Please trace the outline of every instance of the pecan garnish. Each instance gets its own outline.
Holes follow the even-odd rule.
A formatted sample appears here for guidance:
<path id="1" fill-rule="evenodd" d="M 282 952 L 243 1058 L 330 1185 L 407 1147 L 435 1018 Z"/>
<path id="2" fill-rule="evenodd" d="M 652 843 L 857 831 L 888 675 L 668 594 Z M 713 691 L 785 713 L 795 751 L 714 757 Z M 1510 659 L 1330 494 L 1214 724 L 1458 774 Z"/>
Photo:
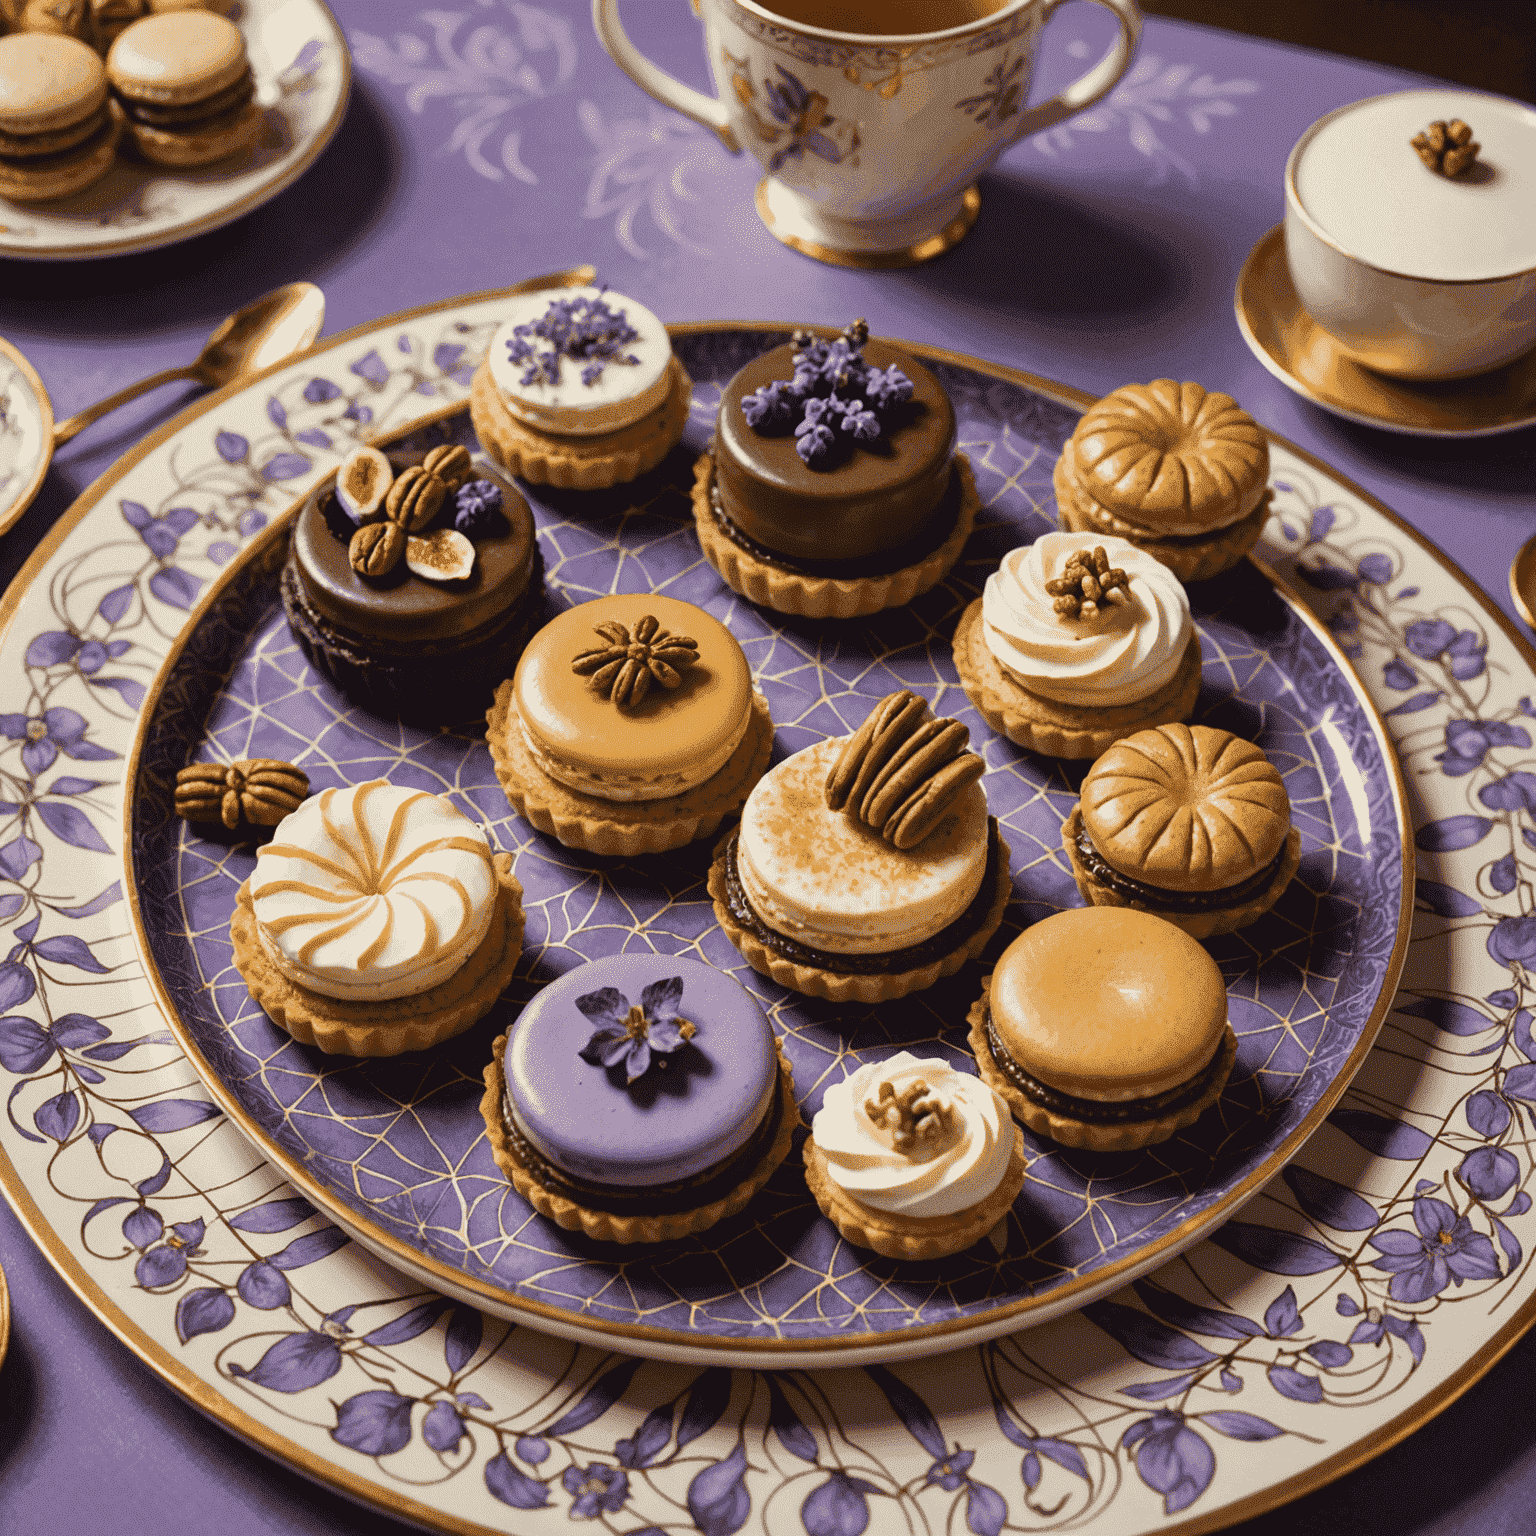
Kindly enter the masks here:
<path id="1" fill-rule="evenodd" d="M 984 760 L 968 750 L 969 729 L 954 719 L 934 719 L 924 699 L 901 690 L 880 701 L 861 727 L 847 742 L 824 783 L 828 808 L 842 811 L 874 829 L 901 851 L 909 850 L 934 830 L 964 789 L 985 774 Z"/>
<path id="2" fill-rule="evenodd" d="M 231 764 L 194 763 L 178 771 L 174 800 L 175 812 L 190 822 L 219 822 L 232 831 L 243 821 L 250 826 L 275 826 L 300 805 L 310 791 L 306 773 L 282 759 L 239 760 Z"/>
<path id="3" fill-rule="evenodd" d="M 1433 121 L 1427 129 L 1414 136 L 1410 143 L 1429 170 L 1448 177 L 1455 177 L 1472 164 L 1482 146 L 1473 141 L 1473 130 L 1461 118 L 1448 121 L 1440 120 Z"/>
<path id="4" fill-rule="evenodd" d="M 649 693 L 653 680 L 669 692 L 682 683 L 682 673 L 699 659 L 697 642 L 687 636 L 675 636 L 660 627 L 654 616 L 645 615 L 631 628 L 613 620 L 595 625 L 594 630 L 607 644 L 579 653 L 572 661 L 572 672 L 590 678 L 591 686 L 620 707 L 639 705 Z"/>
<path id="5" fill-rule="evenodd" d="M 898 1093 L 892 1082 L 886 1079 L 879 1084 L 876 1097 L 865 1100 L 864 1113 L 877 1128 L 890 1132 L 895 1150 L 909 1157 L 914 1157 L 939 1145 L 953 1130 L 953 1109 L 919 1077 Z"/>
<path id="6" fill-rule="evenodd" d="M 429 525 L 437 515 L 448 493 L 448 486 L 440 477 L 422 466 L 411 466 L 397 475 L 385 496 L 385 517 L 409 533 L 419 533 Z"/>
<path id="7" fill-rule="evenodd" d="M 459 490 L 473 471 L 473 463 L 469 451 L 461 445 L 441 445 L 428 451 L 422 462 L 423 470 L 441 480 L 449 493 Z"/>
<path id="8" fill-rule="evenodd" d="M 353 570 L 364 577 L 381 578 L 391 572 L 406 552 L 408 536 L 401 526 L 391 521 L 364 523 L 352 536 L 348 550 L 349 562 Z"/>
<path id="9" fill-rule="evenodd" d="M 1091 551 L 1085 549 L 1073 552 L 1061 576 L 1045 583 L 1045 591 L 1054 598 L 1053 612 L 1072 620 L 1097 618 L 1102 606 L 1118 600 L 1111 595 L 1118 589 L 1129 591 L 1128 578 L 1123 569 L 1110 567 L 1104 548 L 1096 545 Z"/>

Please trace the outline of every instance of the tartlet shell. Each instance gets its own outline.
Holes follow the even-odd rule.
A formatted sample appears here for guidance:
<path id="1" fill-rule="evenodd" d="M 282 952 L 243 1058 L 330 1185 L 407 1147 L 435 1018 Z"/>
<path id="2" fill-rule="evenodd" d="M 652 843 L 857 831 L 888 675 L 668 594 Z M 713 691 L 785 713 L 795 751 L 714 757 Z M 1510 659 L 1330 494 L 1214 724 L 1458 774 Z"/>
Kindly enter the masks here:
<path id="1" fill-rule="evenodd" d="M 276 969 L 260 944 L 248 880 L 241 885 L 231 926 L 235 963 L 255 1000 L 275 1023 L 295 1039 L 327 1053 L 366 1057 L 392 1056 L 437 1045 L 466 1030 L 487 1013 L 510 982 L 521 951 L 525 920 L 520 883 L 512 873 L 512 855 L 500 852 L 492 857 L 498 885 L 496 910 L 484 939 L 457 972 L 425 993 L 373 1003 L 330 998 L 293 983 Z"/>
<path id="2" fill-rule="evenodd" d="M 566 846 L 605 855 L 626 857 L 673 850 L 715 833 L 726 817 L 738 811 L 769 765 L 774 729 L 766 700 L 754 689 L 748 730 L 730 760 L 709 779 L 682 794 L 652 801 L 608 801 L 573 790 L 552 780 L 531 757 L 514 724 L 513 679 L 502 681 L 487 717 L 487 737 L 497 777 L 511 805 L 525 819 Z"/>
<path id="3" fill-rule="evenodd" d="M 906 605 L 938 584 L 955 565 L 974 527 L 981 506 L 968 458 L 961 452 L 954 456 L 954 472 L 960 476 L 960 502 L 954 529 L 939 547 L 915 564 L 886 574 L 855 578 L 838 578 L 803 574 L 766 563 L 725 536 L 716 525 L 711 504 L 715 470 L 713 455 L 706 452 L 696 461 L 693 506 L 696 533 L 707 560 L 731 589 L 762 607 L 797 617 L 849 619 Z"/>
<path id="4" fill-rule="evenodd" d="M 504 1054 L 509 1035 L 503 1034 L 494 1041 L 492 1059 L 484 1069 L 485 1092 L 480 1103 L 494 1160 L 518 1192 L 536 1211 L 563 1229 L 582 1232 L 587 1238 L 624 1244 L 653 1243 L 678 1239 L 700 1233 L 743 1209 L 788 1156 L 795 1130 L 802 1124 L 795 1100 L 792 1070 L 778 1040 L 774 1039 L 779 1076 L 780 1125 L 776 1137 L 747 1176 L 724 1197 L 688 1211 L 654 1215 L 626 1215 L 594 1210 L 542 1185 L 517 1157 L 506 1129 L 501 1106 L 505 1090 Z"/>
<path id="5" fill-rule="evenodd" d="M 800 994 L 840 1002 L 874 1003 L 896 999 L 924 989 L 959 970 L 968 960 L 976 958 L 998 929 L 1012 891 L 1010 849 L 999 836 L 999 856 L 992 899 L 982 924 L 968 939 L 949 954 L 925 966 L 905 972 L 859 975 L 802 965 L 774 952 L 734 920 L 727 905 L 724 857 L 728 836 L 717 845 L 708 875 L 708 890 L 722 930 L 755 971 Z"/>
<path id="6" fill-rule="evenodd" d="M 492 378 L 488 362 L 483 361 L 471 379 L 470 419 L 483 448 L 503 469 L 530 482 L 564 489 L 597 490 L 628 482 L 656 467 L 679 441 L 688 420 L 693 382 L 675 355 L 669 362 L 671 388 L 666 400 L 642 418 L 616 431 L 587 437 L 561 437 L 539 431 L 512 416 Z"/>
<path id="7" fill-rule="evenodd" d="M 1237 1040 L 1229 1022 L 1216 1052 L 1226 1060 L 1204 1095 L 1176 1112 L 1154 1119 L 1111 1126 L 1096 1125 L 1058 1114 L 1030 1101 L 1004 1077 L 997 1067 L 983 1024 L 992 980 L 990 974 L 984 979 L 981 995 L 968 1012 L 969 1041 L 981 1077 L 1005 1099 L 1016 1118 L 1029 1129 L 1062 1145 L 1086 1150 L 1116 1152 L 1138 1150 L 1170 1138 L 1180 1130 L 1195 1123 L 1205 1111 L 1218 1100 L 1227 1083 L 1236 1056 Z"/>
<path id="8" fill-rule="evenodd" d="M 978 597 L 964 611 L 954 632 L 953 657 L 964 691 L 992 729 L 1012 742 L 1046 756 L 1075 760 L 1096 758 L 1118 740 L 1150 727 L 1185 721 L 1194 710 L 1201 682 L 1201 658 L 1198 634 L 1192 634 L 1183 660 L 1174 678 L 1157 693 L 1131 704 L 1098 708 L 1062 704 L 1033 695 L 1004 674 L 986 646 L 982 623 L 983 599 Z"/>
<path id="9" fill-rule="evenodd" d="M 1014 1124 L 1012 1152 L 1003 1178 L 995 1190 L 976 1206 L 944 1217 L 915 1218 L 874 1210 L 859 1203 L 828 1176 L 825 1155 L 811 1136 L 803 1149 L 806 1182 L 820 1209 L 848 1242 L 891 1258 L 915 1261 L 936 1259 L 960 1253 L 985 1237 L 1005 1218 L 1024 1184 L 1026 1169 L 1022 1131 Z"/>
<path id="10" fill-rule="evenodd" d="M 1292 827 L 1282 847 L 1280 865 L 1273 880 L 1260 895 L 1233 907 L 1198 913 L 1178 913 L 1159 909 L 1127 898 L 1095 880 L 1083 865 L 1075 847 L 1076 838 L 1082 824 L 1080 808 L 1074 807 L 1063 827 L 1063 846 L 1081 897 L 1088 905 L 1146 911 L 1179 928 L 1194 939 L 1201 940 L 1236 931 L 1251 924 L 1274 906 L 1297 872 L 1301 853 L 1300 832 Z"/>

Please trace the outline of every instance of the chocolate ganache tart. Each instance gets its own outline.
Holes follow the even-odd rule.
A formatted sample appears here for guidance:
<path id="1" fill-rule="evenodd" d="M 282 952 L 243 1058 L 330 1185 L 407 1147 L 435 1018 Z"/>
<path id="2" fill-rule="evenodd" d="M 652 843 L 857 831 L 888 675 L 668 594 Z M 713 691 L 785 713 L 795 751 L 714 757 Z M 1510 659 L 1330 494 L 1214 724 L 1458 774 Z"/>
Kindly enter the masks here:
<path id="1" fill-rule="evenodd" d="M 979 507 L 967 459 L 957 453 L 954 407 L 934 374 L 890 343 L 871 339 L 859 320 L 830 342 L 805 331 L 748 364 L 724 387 L 711 449 L 696 462 L 694 495 L 695 526 L 706 557 L 732 589 L 767 608 L 808 617 L 855 617 L 903 605 L 938 583 L 958 559 Z"/>

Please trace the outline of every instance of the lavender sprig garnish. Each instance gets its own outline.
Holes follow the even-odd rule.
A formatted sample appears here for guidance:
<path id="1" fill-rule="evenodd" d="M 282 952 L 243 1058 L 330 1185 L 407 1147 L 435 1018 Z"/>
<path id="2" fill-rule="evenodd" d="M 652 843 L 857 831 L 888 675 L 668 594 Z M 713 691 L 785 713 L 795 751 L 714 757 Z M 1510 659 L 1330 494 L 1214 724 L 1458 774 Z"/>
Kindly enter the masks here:
<path id="1" fill-rule="evenodd" d="M 677 1011 L 684 989 L 682 977 L 676 976 L 650 984 L 643 990 L 639 1004 L 633 1005 L 615 987 L 606 987 L 574 999 L 576 1008 L 598 1028 L 578 1054 L 589 1064 L 606 1068 L 624 1064 L 627 1083 L 633 1083 L 649 1069 L 653 1054 L 669 1055 L 681 1048 L 696 1032 L 696 1025 L 678 1017 Z"/>
<path id="2" fill-rule="evenodd" d="M 541 318 L 515 327 L 507 344 L 510 361 L 526 365 L 520 382 L 524 387 L 540 383 L 559 385 L 562 359 L 568 357 L 581 364 L 580 381 L 589 388 L 597 383 L 608 364 L 637 365 L 640 358 L 623 350 L 628 344 L 639 339 L 639 332 L 630 324 L 624 309 L 614 310 L 602 294 L 553 300 Z M 537 341 L 549 342 L 547 349 L 540 352 Z"/>

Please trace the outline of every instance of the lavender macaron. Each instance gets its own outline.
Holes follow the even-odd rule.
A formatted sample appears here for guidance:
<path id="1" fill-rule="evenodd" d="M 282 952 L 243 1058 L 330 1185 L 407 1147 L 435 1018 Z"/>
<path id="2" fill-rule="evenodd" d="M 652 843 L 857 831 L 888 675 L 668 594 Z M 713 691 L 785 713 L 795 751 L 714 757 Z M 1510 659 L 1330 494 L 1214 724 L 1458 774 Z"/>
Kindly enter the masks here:
<path id="1" fill-rule="evenodd" d="M 666 1241 L 700 1232 L 742 1209 L 787 1155 L 798 1119 L 791 1071 L 756 1000 L 732 976 L 694 960 L 650 954 L 628 954 L 587 962 L 542 989 L 493 1048 L 482 1107 L 495 1160 L 523 1198 L 557 1225 L 602 1240 L 626 1243 Z"/>

